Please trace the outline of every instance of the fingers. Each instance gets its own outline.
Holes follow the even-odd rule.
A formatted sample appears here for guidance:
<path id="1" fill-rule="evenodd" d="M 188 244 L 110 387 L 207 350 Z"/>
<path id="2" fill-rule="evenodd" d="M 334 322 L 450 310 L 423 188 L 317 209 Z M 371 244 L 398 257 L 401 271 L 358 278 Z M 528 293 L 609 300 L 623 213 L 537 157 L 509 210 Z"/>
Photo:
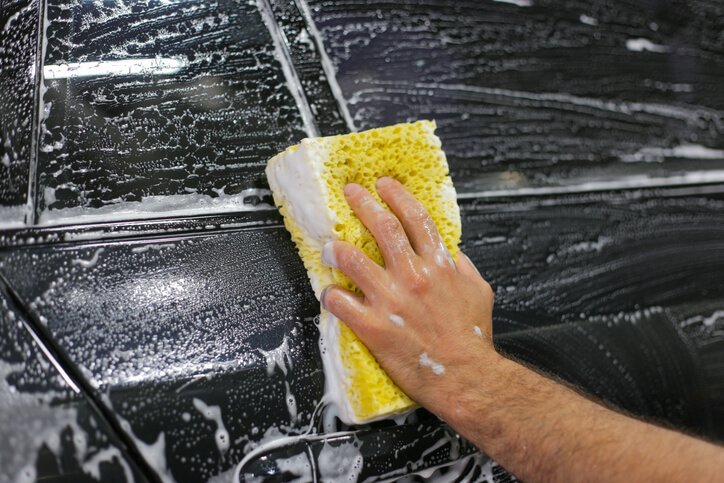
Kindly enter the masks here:
<path id="1" fill-rule="evenodd" d="M 410 265 L 414 253 L 405 232 L 398 218 L 387 210 L 362 186 L 353 183 L 347 185 L 344 191 L 348 202 L 357 216 L 372 233 L 388 266 L 403 265 Z"/>
<path id="2" fill-rule="evenodd" d="M 354 282 L 367 297 L 374 297 L 375 289 L 380 287 L 383 283 L 385 279 L 384 269 L 365 255 L 360 249 L 348 243 L 339 241 L 332 241 L 324 245 L 321 255 L 322 262 L 324 265 L 336 268 L 340 270 Z"/>
<path id="3" fill-rule="evenodd" d="M 493 291 L 490 285 L 481 275 L 470 259 L 461 251 L 459 253 L 457 265 L 460 273 L 468 278 L 475 283 L 482 292 L 485 298 L 490 304 L 492 306 L 494 295 Z"/>
<path id="4" fill-rule="evenodd" d="M 422 204 L 399 182 L 389 177 L 381 177 L 377 183 L 377 191 L 385 202 L 390 206 L 401 222 L 412 246 L 418 255 L 423 256 L 439 251 L 449 252 L 446 247 L 432 218 Z"/>
<path id="5" fill-rule="evenodd" d="M 355 295 L 348 291 L 336 285 L 330 285 L 323 290 L 320 299 L 322 307 L 350 326 L 350 328 L 364 323 L 364 321 L 369 319 L 368 310 L 364 303 L 364 299 Z"/>
<path id="6" fill-rule="evenodd" d="M 467 255 L 460 250 L 457 263 L 459 271 L 468 277 L 474 280 L 478 279 L 482 279 L 481 274 Z"/>

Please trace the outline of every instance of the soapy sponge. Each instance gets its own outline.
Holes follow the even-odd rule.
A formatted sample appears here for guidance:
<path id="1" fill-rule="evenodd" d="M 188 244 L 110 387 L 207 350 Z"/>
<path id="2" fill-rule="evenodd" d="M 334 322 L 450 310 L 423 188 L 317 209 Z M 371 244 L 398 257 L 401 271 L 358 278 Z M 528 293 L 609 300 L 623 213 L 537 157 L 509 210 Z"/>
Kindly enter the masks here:
<path id="1" fill-rule="evenodd" d="M 385 264 L 374 237 L 355 215 L 345 200 L 343 189 L 347 183 L 354 182 L 366 187 L 381 204 L 389 209 L 376 193 L 375 185 L 378 178 L 388 176 L 400 181 L 429 211 L 454 259 L 457 260 L 461 231 L 460 214 L 446 159 L 439 139 L 434 133 L 435 121 L 419 121 L 345 135 L 307 139 L 271 159 L 265 168 L 275 201 L 307 270 L 317 299 L 327 285 L 334 283 L 361 295 L 359 289 L 341 271 L 323 266 L 321 262 L 321 248 L 330 240 L 342 240 L 354 244 L 381 266 Z M 327 384 L 327 397 L 337 406 L 340 419 L 349 424 L 358 424 L 405 412 L 416 405 L 391 380 L 362 343 L 346 325 L 323 310 L 320 317 L 321 347 Z"/>

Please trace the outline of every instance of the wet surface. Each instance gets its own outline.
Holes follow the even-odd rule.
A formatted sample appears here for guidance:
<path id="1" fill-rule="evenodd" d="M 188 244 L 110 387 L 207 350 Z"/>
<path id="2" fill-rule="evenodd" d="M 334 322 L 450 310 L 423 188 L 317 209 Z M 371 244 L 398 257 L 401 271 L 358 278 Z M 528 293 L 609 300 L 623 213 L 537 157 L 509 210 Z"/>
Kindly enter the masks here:
<path id="1" fill-rule="evenodd" d="M 33 80 L 35 76 L 38 20 L 37 10 L 38 6 L 36 1 L 3 2 L 0 12 L 0 22 L 3 27 L 0 39 L 0 130 L 0 210 L 1 226 L 22 226 L 25 221 L 25 208 L 28 192 L 30 159 L 34 141 L 33 136 L 34 101 L 36 90 Z"/>
<path id="2" fill-rule="evenodd" d="M 143 445 L 157 444 L 166 458 L 161 462 L 148 449 L 143 453 L 153 468 L 202 480 L 229 469 L 270 432 L 297 435 L 318 424 L 310 419 L 324 388 L 312 317 L 318 308 L 285 230 L 279 226 L 267 229 L 127 242 L 94 243 L 76 247 L 50 245 L 17 249 L 1 257 L 0 270 L 48 333 L 109 409 L 124 422 L 129 436 Z M 686 342 L 698 334 L 711 343 L 722 317 L 680 339 L 679 332 L 694 317 L 708 318 L 723 309 L 721 208 L 721 195 L 662 198 L 655 196 L 629 199 L 624 195 L 491 203 L 462 203 L 464 230 L 463 249 L 486 274 L 496 290 L 495 326 L 501 346 L 511 353 L 554 372 L 640 415 L 661 418 L 711 436 L 720 436 L 715 395 L 705 379 L 717 362 L 702 363 L 701 352 Z M 215 440 L 219 427 L 194 406 L 195 399 L 219 409 L 231 446 L 221 452 Z M 646 354 L 631 352 L 643 344 Z M 686 306 L 687 317 L 674 315 Z M 287 405 L 289 394 L 294 398 L 294 409 Z"/>
<path id="3" fill-rule="evenodd" d="M 266 160 L 306 134 L 304 123 L 276 52 L 273 39 L 256 4 L 230 1 L 178 3 L 55 1 L 48 2 L 45 60 L 45 91 L 42 100 L 48 115 L 43 121 L 39 161 L 39 198 L 37 210 L 41 224 L 57 210 L 77 208 L 95 208 L 127 202 L 140 202 L 162 196 L 203 195 L 197 203 L 264 185 L 260 172 Z M 78 210 L 54 214 L 59 217 L 78 215 Z M 140 203 L 135 211 L 151 210 Z M 171 214 L 177 207 L 168 207 L 163 214 Z M 54 73 L 66 64 L 71 68 Z M 96 68 L 90 76 L 85 71 Z"/>
<path id="4" fill-rule="evenodd" d="M 167 469 L 180 481 L 183 475 L 201 481 L 233 467 L 254 442 L 283 427 L 288 435 L 308 429 L 310 418 L 324 390 L 313 319 L 318 308 L 302 265 L 285 231 L 278 229 L 240 232 L 225 236 L 186 237 L 138 242 L 98 244 L 76 248 L 49 248 L 18 250 L 0 263 L 6 276 L 41 327 L 56 341 L 65 358 L 76 368 L 108 410 L 113 411 L 129 437 L 139 444 L 148 464 L 163 475 Z M 219 443 L 218 425 L 203 416 L 203 405 L 218 407 L 227 433 Z"/>
<path id="5" fill-rule="evenodd" d="M 633 175 L 669 175 L 679 170 L 724 169 L 723 97 L 719 85 L 724 72 L 724 45 L 721 40 L 722 4 L 714 1 L 625 3 L 585 1 L 566 2 L 565 8 L 550 2 L 426 2 L 421 5 L 402 2 L 362 2 L 310 1 L 312 13 L 329 54 L 349 115 L 350 128 L 363 129 L 419 119 L 436 119 L 458 191 L 469 192 L 623 179 Z"/>
<path id="6" fill-rule="evenodd" d="M 0 482 L 45 480 L 52 481 L 97 481 L 122 476 L 128 481 L 147 481 L 118 438 L 102 416 L 79 390 L 72 378 L 63 370 L 58 370 L 58 363 L 14 305 L 5 295 L 4 287 L 0 296 L 0 408 L 0 440 L 0 459 L 2 463 Z"/>
<path id="7" fill-rule="evenodd" d="M 35 461 L 37 474 L 94 476 L 96 470 L 127 480 L 126 461 L 137 480 L 229 482 L 243 457 L 289 435 L 292 446 L 324 433 L 358 430 L 372 441 L 361 453 L 342 443 L 331 454 L 325 444 L 308 446 L 313 462 L 353 462 L 362 452 L 369 464 L 357 476 L 395 470 L 374 449 L 393 423 L 349 429 L 318 408 L 324 383 L 313 318 L 319 311 L 302 265 L 275 209 L 262 170 L 268 158 L 309 133 L 326 135 L 421 118 L 436 118 L 460 198 L 464 250 L 495 287 L 495 337 L 500 348 L 630 411 L 724 441 L 724 220 L 724 181 L 722 5 L 718 2 L 568 2 L 565 8 L 542 1 L 425 3 L 355 1 L 163 2 L 49 0 L 45 2 L 3 2 L 0 95 L 0 274 L 18 305 L 3 305 L 0 315 L 0 397 L 13 409 L 0 414 L 29 450 L 21 466 Z M 479 456 L 426 475 L 475 481 L 512 481 L 503 469 Z M 24 319 L 82 393 L 76 396 L 16 321 Z M 271 452 L 262 463 L 302 476 L 306 470 L 293 452 Z M 418 426 L 429 449 L 445 447 L 422 410 L 406 423 Z M 33 417 L 49 429 L 48 440 L 33 438 Z M 14 449 L 0 443 L 0 456 L 20 462 Z M 434 461 L 448 464 L 460 456 L 449 452 Z M 87 434 L 87 451 L 74 437 Z"/>

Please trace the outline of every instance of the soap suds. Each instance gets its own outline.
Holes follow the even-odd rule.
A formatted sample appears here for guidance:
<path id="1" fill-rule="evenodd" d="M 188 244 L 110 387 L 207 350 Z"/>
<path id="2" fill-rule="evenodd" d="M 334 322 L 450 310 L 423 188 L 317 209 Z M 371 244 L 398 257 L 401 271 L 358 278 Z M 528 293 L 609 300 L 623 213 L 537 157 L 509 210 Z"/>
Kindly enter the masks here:
<path id="1" fill-rule="evenodd" d="M 266 359 L 267 369 L 267 375 L 269 376 L 273 375 L 275 368 L 278 366 L 286 377 L 288 370 L 292 368 L 292 362 L 291 353 L 289 345 L 289 340 L 286 335 L 281 345 L 276 348 L 269 351 L 265 351 L 261 349 L 258 349 Z"/>
<path id="2" fill-rule="evenodd" d="M 392 313 L 389 317 L 390 321 L 399 327 L 404 327 L 405 324 L 403 318 L 397 315 L 393 314 Z"/>
<path id="3" fill-rule="evenodd" d="M 82 77 L 119 76 L 144 75 L 169 75 L 177 73 L 190 64 L 185 58 L 166 58 L 157 57 L 144 59 L 129 59 L 106 61 L 79 62 L 56 65 L 46 65 L 42 68 L 45 80 L 58 79 L 65 79 Z"/>
<path id="4" fill-rule="evenodd" d="M 325 442 L 324 446 L 320 452 L 317 462 L 318 469 L 322 482 L 346 482 L 353 483 L 358 481 L 364 463 L 362 455 L 359 448 L 359 443 L 356 444 L 351 442 L 333 446 Z"/>
<path id="5" fill-rule="evenodd" d="M 626 42 L 626 48 L 630 51 L 640 52 L 647 51 L 655 53 L 666 53 L 671 51 L 671 48 L 667 46 L 656 44 L 647 39 L 643 38 L 637 38 L 635 39 L 628 39 Z"/>
<path id="6" fill-rule="evenodd" d="M 289 382 L 285 380 L 285 388 L 286 392 L 285 396 L 285 400 L 290 417 L 292 422 L 296 421 L 298 414 L 296 399 L 291 390 Z"/>
<path id="7" fill-rule="evenodd" d="M 130 438 L 146 462 L 156 473 L 159 479 L 163 483 L 174 483 L 176 481 L 168 468 L 166 457 L 166 450 L 165 435 L 164 430 L 160 432 L 155 442 L 149 444 L 137 437 L 133 431 L 130 423 L 119 415 L 116 414 L 122 429 Z"/>
<path id="8" fill-rule="evenodd" d="M 580 14 L 579 20 L 581 23 L 593 26 L 597 26 L 599 22 L 596 18 L 588 16 L 584 14 Z"/>
<path id="9" fill-rule="evenodd" d="M 100 254 L 104 253 L 104 248 L 98 248 L 95 252 L 90 260 L 76 259 L 72 260 L 72 264 L 81 266 L 83 268 L 90 268 L 94 266 L 98 261 Z"/>
<path id="10" fill-rule="evenodd" d="M 427 352 L 424 352 L 419 359 L 419 363 L 421 367 L 430 367 L 435 375 L 441 375 L 445 373 L 445 369 L 443 365 L 435 362 L 428 356 Z"/>
<path id="11" fill-rule="evenodd" d="M 100 467 L 101 463 L 117 462 L 121 467 L 126 481 L 130 482 L 134 481 L 133 473 L 129 465 L 118 448 L 114 447 L 110 447 L 101 450 L 90 458 L 82 463 L 82 467 L 85 473 L 100 481 L 101 479 L 101 471 Z"/>
<path id="12" fill-rule="evenodd" d="M 492 0 L 498 3 L 506 3 L 518 6 L 519 7 L 529 7 L 533 5 L 532 0 Z"/>
<path id="13" fill-rule="evenodd" d="M 275 460 L 276 465 L 280 473 L 285 475 L 285 478 L 289 478 L 286 475 L 292 475 L 296 477 L 292 482 L 302 482 L 315 481 L 312 472 L 312 467 L 306 453 L 301 453 L 288 458 L 280 458 Z"/>
<path id="14" fill-rule="evenodd" d="M 220 453 L 223 455 L 229 448 L 230 444 L 230 439 L 229 434 L 224 425 L 222 420 L 220 406 L 209 406 L 201 400 L 197 398 L 193 398 L 193 405 L 207 420 L 215 422 L 217 427 L 215 434 L 215 441 Z"/>
<path id="15" fill-rule="evenodd" d="M 724 150 L 714 149 L 701 145 L 691 143 L 678 145 L 671 148 L 651 147 L 645 147 L 640 149 L 634 153 L 621 155 L 619 158 L 622 162 L 631 163 L 639 162 L 656 163 L 663 163 L 668 159 L 672 158 L 676 159 L 715 160 L 720 160 L 724 159 Z"/>
<path id="16" fill-rule="evenodd" d="M 0 206 L 0 229 L 18 229 L 26 227 L 25 221 L 26 205 L 20 205 L 18 206 Z"/>
<path id="17" fill-rule="evenodd" d="M 483 335 L 483 333 L 479 326 L 475 325 L 477 326 L 474 326 L 474 330 L 475 334 L 482 337 Z"/>
<path id="18" fill-rule="evenodd" d="M 217 197 L 195 193 L 179 195 L 156 195 L 146 196 L 140 201 L 120 201 L 97 208 L 93 208 L 81 206 L 57 209 L 46 208 L 39 215 L 38 226 L 50 226 L 61 225 L 70 223 L 75 224 L 93 223 L 160 218 L 170 216 L 192 216 L 215 213 L 245 212 L 275 210 L 273 206 L 263 202 L 254 204 L 244 202 L 252 197 L 261 199 L 271 194 L 269 190 L 253 188 L 244 190 L 240 194 L 230 195 L 222 194 Z"/>

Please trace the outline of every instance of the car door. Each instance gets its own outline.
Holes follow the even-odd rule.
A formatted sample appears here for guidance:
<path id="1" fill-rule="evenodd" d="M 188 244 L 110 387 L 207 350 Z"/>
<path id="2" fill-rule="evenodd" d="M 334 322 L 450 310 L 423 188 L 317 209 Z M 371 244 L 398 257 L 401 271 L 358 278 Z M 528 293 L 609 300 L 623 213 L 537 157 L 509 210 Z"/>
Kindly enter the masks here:
<path id="1" fill-rule="evenodd" d="M 319 309 L 301 263 L 271 199 L 263 169 L 268 158 L 306 136 L 329 135 L 426 118 L 436 119 L 459 197 L 463 221 L 462 247 L 496 289 L 494 328 L 499 349 L 637 415 L 664 420 L 712 438 L 723 438 L 722 362 L 724 358 L 723 235 L 722 47 L 717 41 L 723 22 L 721 8 L 702 2 L 672 5 L 581 2 L 563 9 L 541 2 L 444 2 L 160 1 L 22 0 L 2 3 L 2 161 L 0 171 L 1 398 L 0 481 L 19 479 L 154 481 L 338 481 L 442 478 L 463 481 L 510 481 L 512 476 L 422 409 L 399 425 L 388 421 L 357 427 L 345 426 L 323 407 L 324 381 L 314 319 Z"/>

